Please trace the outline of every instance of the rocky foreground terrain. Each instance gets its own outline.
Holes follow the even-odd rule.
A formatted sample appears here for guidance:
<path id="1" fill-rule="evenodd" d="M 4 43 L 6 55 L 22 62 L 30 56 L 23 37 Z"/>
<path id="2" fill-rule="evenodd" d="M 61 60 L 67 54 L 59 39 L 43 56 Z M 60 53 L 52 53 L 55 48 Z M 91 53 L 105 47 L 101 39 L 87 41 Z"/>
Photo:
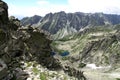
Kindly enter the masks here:
<path id="1" fill-rule="evenodd" d="M 52 42 L 51 38 L 50 40 L 50 35 L 45 32 L 45 31 L 37 29 L 38 28 L 33 28 L 29 25 L 25 26 L 21 26 L 20 21 L 16 18 L 12 16 L 10 17 L 8 17 L 8 7 L 6 3 L 0 0 L 0 80 L 72 80 L 79 79 L 77 80 L 83 79 L 85 80 L 86 78 L 83 73 L 83 72 L 79 70 L 74 68 L 74 67 L 69 65 L 69 64 L 70 63 L 66 62 L 62 63 L 57 55 L 56 59 L 52 54 L 51 56 L 52 49 L 50 45 Z M 69 63 L 67 64 L 65 63 Z"/>

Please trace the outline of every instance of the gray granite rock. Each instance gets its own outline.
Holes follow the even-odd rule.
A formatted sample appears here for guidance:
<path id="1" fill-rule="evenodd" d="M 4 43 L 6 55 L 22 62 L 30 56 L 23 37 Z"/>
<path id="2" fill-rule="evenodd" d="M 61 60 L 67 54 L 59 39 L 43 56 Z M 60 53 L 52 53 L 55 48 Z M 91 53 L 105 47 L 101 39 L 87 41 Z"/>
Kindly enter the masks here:
<path id="1" fill-rule="evenodd" d="M 0 80 L 8 74 L 7 70 L 8 71 L 7 65 L 4 63 L 4 61 L 0 59 Z"/>

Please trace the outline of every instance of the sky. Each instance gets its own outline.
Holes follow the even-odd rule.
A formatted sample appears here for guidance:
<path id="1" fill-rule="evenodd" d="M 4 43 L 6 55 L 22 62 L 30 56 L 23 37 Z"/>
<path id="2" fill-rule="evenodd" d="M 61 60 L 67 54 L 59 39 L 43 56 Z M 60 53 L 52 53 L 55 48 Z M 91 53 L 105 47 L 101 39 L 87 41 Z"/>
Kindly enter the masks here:
<path id="1" fill-rule="evenodd" d="M 2 0 L 4 1 L 8 4 L 9 8 L 9 16 L 11 16 L 11 15 L 15 16 L 19 18 L 26 17 L 26 16 L 29 17 L 35 15 L 45 16 L 46 14 L 51 12 L 53 13 L 57 12 L 64 11 L 68 13 L 71 12 L 69 13 L 79 12 L 90 13 L 101 12 L 109 14 L 120 14 L 120 0 Z"/>

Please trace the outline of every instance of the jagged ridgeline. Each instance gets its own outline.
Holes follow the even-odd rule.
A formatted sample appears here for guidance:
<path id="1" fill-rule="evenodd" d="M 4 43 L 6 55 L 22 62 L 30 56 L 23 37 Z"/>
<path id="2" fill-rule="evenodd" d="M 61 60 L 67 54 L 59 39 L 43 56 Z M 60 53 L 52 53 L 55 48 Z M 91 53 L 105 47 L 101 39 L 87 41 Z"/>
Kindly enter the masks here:
<path id="1" fill-rule="evenodd" d="M 43 17 L 38 16 L 36 17 L 37 16 L 23 18 L 21 21 L 21 22 L 23 25 L 28 24 L 26 23 L 32 24 L 31 22 L 32 20 L 37 21 L 33 23 L 33 25 L 37 25 L 36 26 L 45 30 L 46 30 L 52 34 L 55 34 L 56 39 L 58 37 L 63 38 L 63 36 L 74 33 L 77 31 L 78 31 L 82 28 L 87 27 L 93 27 L 107 25 L 115 25 L 120 23 L 120 15 L 107 14 L 99 13 L 84 13 L 80 12 L 72 13 L 66 13 L 63 11 L 55 13 L 50 13 L 46 15 Z"/>

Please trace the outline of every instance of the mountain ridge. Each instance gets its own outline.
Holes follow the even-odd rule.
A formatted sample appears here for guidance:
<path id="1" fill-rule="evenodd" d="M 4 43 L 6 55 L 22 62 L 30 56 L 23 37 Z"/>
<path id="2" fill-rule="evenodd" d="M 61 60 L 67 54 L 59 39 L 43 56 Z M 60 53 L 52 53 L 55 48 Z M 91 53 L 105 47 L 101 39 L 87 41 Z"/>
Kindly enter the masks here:
<path id="1" fill-rule="evenodd" d="M 36 15 L 35 15 L 31 17 L 25 17 L 21 19 L 21 22 L 23 26 L 27 25 L 28 24 L 33 24 L 31 25 L 38 23 L 38 21 L 43 17 Z"/>
<path id="2" fill-rule="evenodd" d="M 53 34 L 56 34 L 59 29 L 66 27 L 66 26 L 76 28 L 74 29 L 78 30 L 87 26 L 90 26 L 88 27 L 93 26 L 93 27 L 95 26 L 108 25 L 112 25 L 119 24 L 120 22 L 120 15 L 112 14 L 96 13 L 84 13 L 80 12 L 70 13 L 65 13 L 64 11 L 60 11 L 62 12 L 50 13 L 47 14 L 36 22 L 39 22 L 36 25 L 36 26 L 46 30 Z M 24 20 L 22 18 L 21 22 L 23 25 Z M 32 18 L 31 16 L 30 18 Z"/>

